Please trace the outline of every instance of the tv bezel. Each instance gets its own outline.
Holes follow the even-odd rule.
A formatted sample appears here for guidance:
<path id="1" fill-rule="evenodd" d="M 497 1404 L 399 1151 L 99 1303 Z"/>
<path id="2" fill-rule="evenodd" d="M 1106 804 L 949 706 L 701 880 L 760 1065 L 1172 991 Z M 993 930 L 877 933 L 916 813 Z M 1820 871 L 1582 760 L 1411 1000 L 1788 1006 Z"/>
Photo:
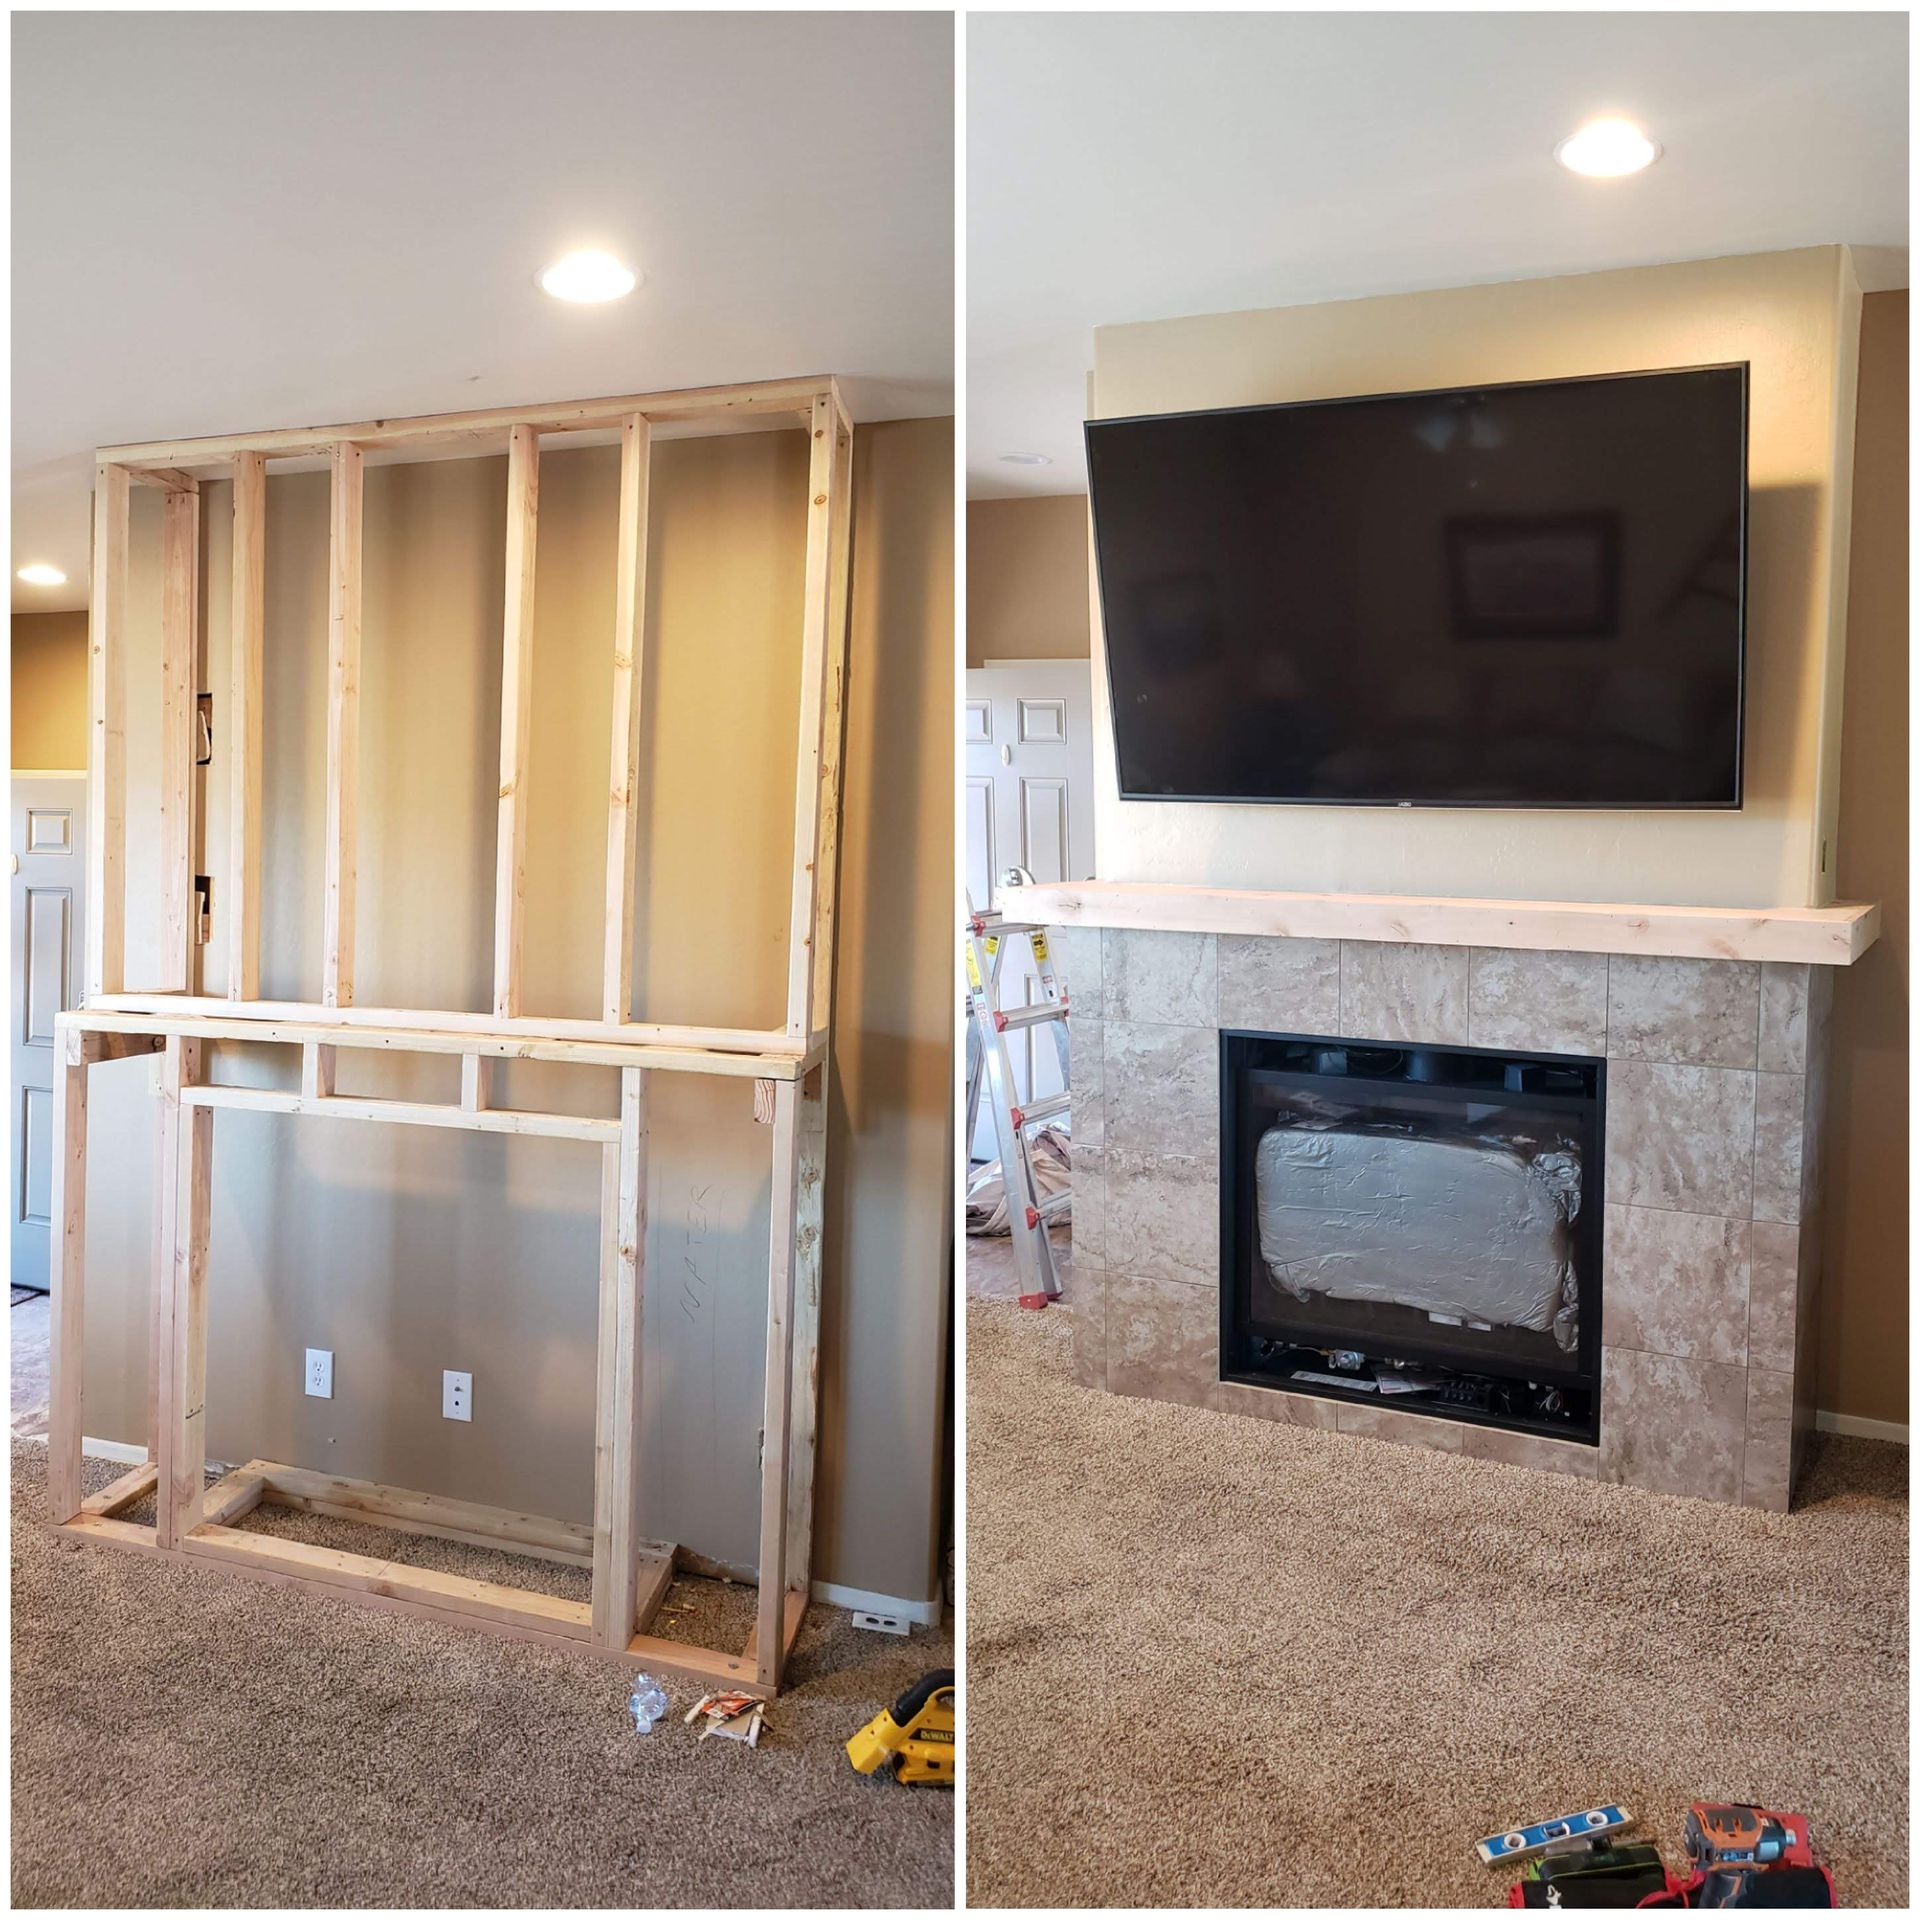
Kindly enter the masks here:
<path id="1" fill-rule="evenodd" d="M 1109 717 L 1113 732 L 1117 797 L 1127 801 L 1249 806 L 1368 808 L 1390 810 L 1541 812 L 1740 812 L 1744 805 L 1745 701 L 1747 689 L 1751 362 L 1741 360 L 1521 381 L 1477 383 L 1446 388 L 1321 397 L 1314 399 L 1107 417 L 1083 421 L 1096 575 L 1100 597 L 1103 662 L 1107 613 L 1106 578 L 1099 516 L 1093 494 L 1093 437 L 1096 429 L 1160 422 L 1264 414 L 1555 387 L 1589 387 L 1612 382 L 1714 372 L 1737 372 L 1740 377 L 1740 480 L 1734 776 L 1732 798 L 1724 800 L 1596 801 L 1531 801 L 1406 798 L 1380 799 L 1298 796 L 1146 793 L 1128 790 L 1121 765 L 1118 716 L 1111 671 L 1106 672 Z"/>

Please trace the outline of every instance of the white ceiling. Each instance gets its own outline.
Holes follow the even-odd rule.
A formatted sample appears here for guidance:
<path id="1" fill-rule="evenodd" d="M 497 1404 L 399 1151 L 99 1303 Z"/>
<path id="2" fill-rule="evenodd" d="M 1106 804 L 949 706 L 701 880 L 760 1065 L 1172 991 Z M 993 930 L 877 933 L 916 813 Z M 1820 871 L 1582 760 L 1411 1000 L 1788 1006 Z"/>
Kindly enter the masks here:
<path id="1" fill-rule="evenodd" d="M 969 498 L 1085 490 L 1081 427 L 1095 326 L 1838 242 L 1853 244 L 1868 289 L 1906 285 L 1908 56 L 1906 14 L 1737 14 L 1347 13 L 970 15 L 967 32 L 967 441 Z M 1666 147 L 1647 173 L 1616 182 L 1581 180 L 1552 162 L 1554 143 L 1602 111 L 1630 115 Z M 999 461 L 1005 451 L 1043 452 L 1054 465 L 1027 469 Z"/>
<path id="2" fill-rule="evenodd" d="M 70 576 L 67 589 L 14 588 L 16 609 L 84 606 L 92 448 L 101 444 L 830 372 L 844 375 L 856 420 L 953 411 L 953 17 L 934 13 L 39 13 L 13 16 L 13 564 L 50 559 Z M 537 290 L 533 276 L 562 251 L 600 244 L 646 274 L 637 294 L 604 307 L 566 307 Z"/>

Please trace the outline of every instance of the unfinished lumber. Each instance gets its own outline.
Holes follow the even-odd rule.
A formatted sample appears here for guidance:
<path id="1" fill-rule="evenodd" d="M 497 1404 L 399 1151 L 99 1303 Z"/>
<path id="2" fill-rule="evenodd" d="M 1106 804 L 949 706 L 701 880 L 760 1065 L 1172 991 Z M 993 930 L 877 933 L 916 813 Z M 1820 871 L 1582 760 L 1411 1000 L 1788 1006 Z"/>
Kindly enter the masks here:
<path id="1" fill-rule="evenodd" d="M 762 1686 L 778 1688 L 784 1651 L 782 1626 L 788 1530 L 788 1467 L 792 1398 L 792 1340 L 795 1264 L 799 1209 L 798 1183 L 800 1154 L 798 1086 L 789 1082 L 777 1086 L 773 1146 L 773 1171 L 762 1450 L 762 1499 L 758 1567 L 756 1680 Z"/>
<path id="2" fill-rule="evenodd" d="M 505 563 L 505 610 L 501 686 L 500 763 L 496 849 L 494 1012 L 501 1018 L 518 1017 L 521 1007 L 527 806 L 526 779 L 531 747 L 536 543 L 538 511 L 538 437 L 535 428 L 519 422 L 509 430 Z"/>
<path id="3" fill-rule="evenodd" d="M 195 764 L 200 500 L 196 482 L 167 492 L 162 502 L 161 599 L 161 759 L 157 800 L 159 846 L 160 976 L 155 984 L 166 991 L 191 991 L 195 967 L 193 828 L 193 769 Z"/>
<path id="4" fill-rule="evenodd" d="M 82 1401 L 85 1319 L 85 1213 L 87 1158 L 87 1064 L 75 1033 L 57 1029 L 53 1082 L 50 1263 L 49 1432 L 49 1513 L 55 1523 L 71 1519 L 82 1507 Z"/>
<path id="5" fill-rule="evenodd" d="M 329 561 L 329 649 L 324 906 L 323 911 L 323 1003 L 330 1008 L 345 1008 L 353 999 L 355 927 L 360 664 L 362 591 L 363 456 L 357 444 L 345 440 L 332 448 Z"/>
<path id="6" fill-rule="evenodd" d="M 797 762 L 786 1030 L 791 1038 L 810 1035 L 813 1000 L 814 925 L 822 806 L 822 755 L 828 662 L 839 439 L 833 396 L 828 392 L 815 400 L 810 419 L 811 444 L 804 595 L 804 621 Z"/>
<path id="7" fill-rule="evenodd" d="M 647 1127 L 645 1073 L 630 1068 L 622 1073 L 620 1138 L 603 1149 L 601 1266 L 598 1339 L 593 1550 L 593 1637 L 608 1649 L 625 1644 L 634 1634 L 638 1596 L 640 1391 Z"/>
<path id="8" fill-rule="evenodd" d="M 243 451 L 234 460 L 233 493 L 228 806 L 229 848 L 225 887 L 225 915 L 229 925 L 229 998 L 245 1001 L 259 997 L 260 867 L 264 717 L 264 610 L 266 467 L 264 454 Z"/>
<path id="9" fill-rule="evenodd" d="M 89 679 L 91 817 L 85 1005 L 57 1016 L 53 1391 L 50 1486 L 55 1531 L 67 1540 L 165 1556 L 273 1585 L 320 1585 L 349 1602 L 704 1682 L 774 1690 L 806 1609 L 810 1553 L 831 975 L 844 729 L 852 428 L 833 382 L 816 379 L 111 448 L 98 469 Z M 600 1147 L 603 1175 L 592 1524 L 554 1521 L 256 1460 L 205 1487 L 207 1291 L 214 1115 L 223 1109 L 557 1138 Z M 629 1019 L 636 911 L 649 463 L 654 431 L 744 423 L 805 426 L 811 442 L 785 1017 L 771 1029 L 668 1026 Z M 509 486 L 492 991 L 488 1012 L 356 1005 L 356 860 L 365 462 L 503 453 Z M 654 1070 L 748 1080 L 755 1117 L 768 1124 L 773 1163 L 759 1553 L 755 1630 L 743 1656 L 681 1645 L 648 1630 L 677 1568 L 699 1558 L 641 1535 L 639 1500 L 648 1098 Z M 542 436 L 618 437 L 621 463 L 599 1004 L 593 1020 L 529 1016 L 522 977 L 535 554 Z M 267 459 L 329 468 L 326 815 L 319 1000 L 260 999 L 265 514 Z M 87 1073 L 95 1063 L 160 1050 L 149 1462 L 84 1500 L 81 1476 Z M 227 868 L 228 974 L 217 997 L 200 986 L 194 743 L 200 487 L 216 477 L 234 483 Z M 159 490 L 163 533 L 162 698 L 143 709 L 143 764 L 161 765 L 162 885 L 141 942 L 166 956 L 159 986 L 127 992 L 125 699 L 129 498 L 132 485 Z M 592 1599 L 578 1603 L 304 1545 L 235 1525 L 262 1502 L 589 1568 Z M 496 1063 L 513 1058 L 619 1068 L 622 1100 L 615 1119 L 502 1108 Z M 459 1058 L 458 1103 L 342 1097 L 335 1072 L 340 1048 Z M 299 1089 L 210 1084 L 202 1049 L 228 1039 L 299 1049 Z M 152 1528 L 120 1517 L 150 1488 L 157 1504 Z"/>
<path id="10" fill-rule="evenodd" d="M 631 991 L 638 809 L 640 697 L 643 680 L 650 428 L 644 415 L 636 413 L 623 418 L 613 646 L 613 676 L 602 1003 L 603 1017 L 612 1024 L 626 1021 Z"/>
<path id="11" fill-rule="evenodd" d="M 125 469 L 109 465 L 98 469 L 94 497 L 94 532 L 89 613 L 89 728 L 85 994 L 116 993 L 124 987 L 125 939 L 126 763 L 125 754 L 127 593 L 130 534 L 130 490 Z"/>

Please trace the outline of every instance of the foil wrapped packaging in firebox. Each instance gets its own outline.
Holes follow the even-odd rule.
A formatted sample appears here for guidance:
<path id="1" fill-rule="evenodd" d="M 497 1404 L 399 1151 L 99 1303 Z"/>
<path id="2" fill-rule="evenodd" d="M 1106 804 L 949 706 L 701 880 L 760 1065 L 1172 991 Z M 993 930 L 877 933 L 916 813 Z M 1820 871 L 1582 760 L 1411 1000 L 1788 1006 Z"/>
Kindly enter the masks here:
<path id="1" fill-rule="evenodd" d="M 1397 1304 L 1469 1325 L 1551 1331 L 1563 1351 L 1578 1345 L 1578 1302 L 1570 1229 L 1579 1207 L 1580 1161 L 1575 1141 L 1514 1114 L 1456 1127 L 1383 1125 L 1331 1101 L 1305 1096 L 1290 1104 L 1259 1141 L 1256 1157 L 1256 1207 L 1261 1257 L 1278 1285 L 1303 1303 L 1312 1295 Z"/>

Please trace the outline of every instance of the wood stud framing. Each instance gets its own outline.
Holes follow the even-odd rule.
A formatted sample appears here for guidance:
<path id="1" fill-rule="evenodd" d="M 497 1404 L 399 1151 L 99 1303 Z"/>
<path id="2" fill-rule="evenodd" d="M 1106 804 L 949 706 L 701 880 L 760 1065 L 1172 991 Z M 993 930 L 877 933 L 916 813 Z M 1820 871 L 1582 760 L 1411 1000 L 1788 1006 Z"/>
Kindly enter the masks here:
<path id="1" fill-rule="evenodd" d="M 106 449 L 99 457 L 89 675 L 92 730 L 85 1007 L 60 1016 L 54 1094 L 52 1403 L 49 1487 L 55 1529 L 90 1544 L 180 1555 L 269 1583 L 318 1582 L 346 1601 L 581 1651 L 714 1683 L 776 1689 L 805 1611 L 809 1580 L 834 903 L 842 748 L 852 428 L 830 379 Z M 255 1460 L 206 1488 L 206 1284 L 215 1116 L 222 1108 L 559 1137 L 601 1146 L 602 1214 L 593 1525 L 577 1526 Z M 772 1030 L 671 1027 L 630 1021 L 651 437 L 659 422 L 725 424 L 742 416 L 789 416 L 811 436 L 786 1019 Z M 363 459 L 497 454 L 505 446 L 509 479 L 492 1012 L 363 1008 L 353 1004 Z M 679 1645 L 647 1631 L 675 1568 L 675 1548 L 639 1535 L 648 1085 L 656 1070 L 745 1078 L 773 1148 L 758 1600 L 753 1632 L 738 1655 Z M 521 970 L 540 436 L 581 430 L 618 431 L 621 451 L 600 1019 L 546 1019 L 525 1010 Z M 266 477 L 269 457 L 330 465 L 325 881 L 321 1002 L 259 999 Z M 81 1485 L 87 1073 L 96 1061 L 158 1050 L 161 1119 L 152 1300 L 152 1460 L 88 1500 Z M 130 485 L 163 488 L 162 942 L 168 973 L 159 991 L 125 990 L 125 660 Z M 234 502 L 228 866 L 222 899 L 230 965 L 224 996 L 197 993 L 191 928 L 192 782 L 200 482 L 231 477 Z M 249 1532 L 236 1523 L 264 1501 L 591 1567 L 592 1602 L 573 1602 Z M 495 1105 L 495 1063 L 514 1056 L 620 1067 L 618 1120 L 519 1111 Z M 458 1105 L 341 1097 L 334 1088 L 339 1048 L 460 1057 Z M 222 1039 L 257 1039 L 301 1048 L 299 1092 L 209 1084 L 202 1049 Z M 157 1496 L 152 1528 L 122 1517 L 150 1491 Z"/>

